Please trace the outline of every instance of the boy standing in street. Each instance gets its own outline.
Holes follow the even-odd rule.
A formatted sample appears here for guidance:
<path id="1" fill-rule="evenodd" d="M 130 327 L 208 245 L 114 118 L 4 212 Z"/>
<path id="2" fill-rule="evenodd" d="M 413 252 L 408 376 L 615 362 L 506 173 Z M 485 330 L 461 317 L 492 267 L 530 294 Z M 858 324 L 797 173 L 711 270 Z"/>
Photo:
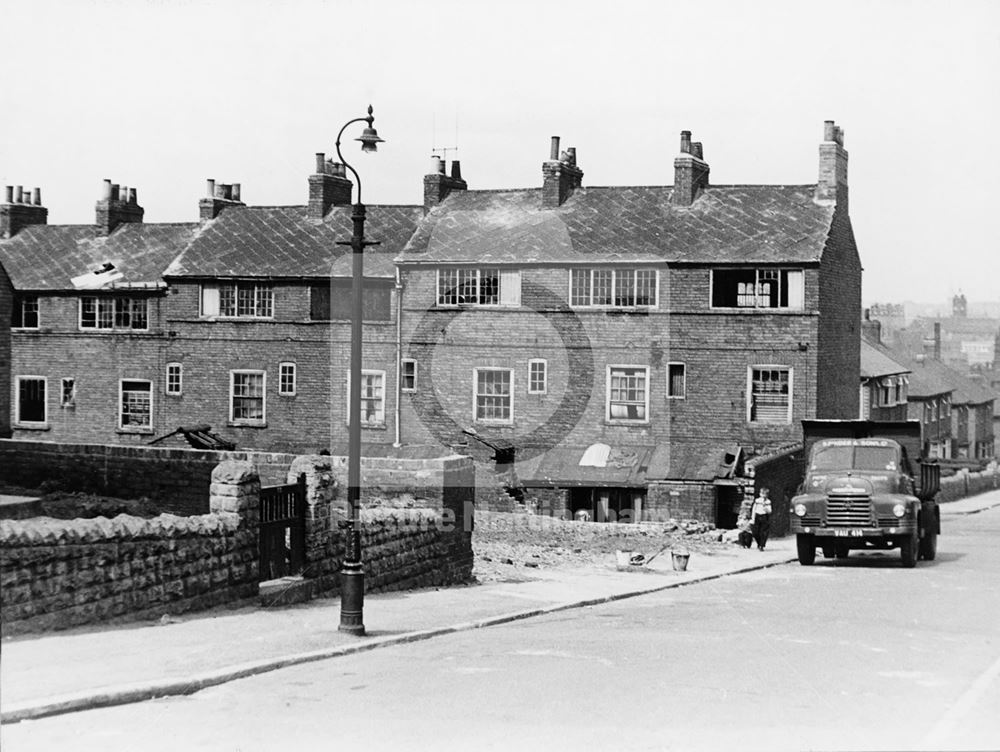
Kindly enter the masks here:
<path id="1" fill-rule="evenodd" d="M 770 518 L 772 510 L 771 501 L 769 497 L 769 489 L 763 486 L 760 491 L 760 495 L 754 500 L 751 513 L 753 537 L 757 544 L 759 550 L 763 551 L 766 545 L 769 536 L 770 528 Z"/>

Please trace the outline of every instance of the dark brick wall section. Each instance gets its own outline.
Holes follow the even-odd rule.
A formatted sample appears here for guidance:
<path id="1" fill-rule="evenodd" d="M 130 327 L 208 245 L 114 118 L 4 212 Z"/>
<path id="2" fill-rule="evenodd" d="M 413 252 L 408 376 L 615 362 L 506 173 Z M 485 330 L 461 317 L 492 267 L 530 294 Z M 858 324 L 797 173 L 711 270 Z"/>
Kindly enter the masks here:
<path id="1" fill-rule="evenodd" d="M 758 494 L 762 488 L 768 487 L 772 502 L 771 535 L 780 537 L 788 533 L 789 525 L 790 501 L 796 493 L 803 477 L 804 469 L 804 460 L 802 451 L 798 446 L 785 451 L 754 459 L 752 463 L 755 483 L 754 494 Z"/>
<path id="2" fill-rule="evenodd" d="M 257 592 L 257 532 L 241 526 L 237 514 L 214 514 L 191 517 L 162 516 L 148 520 L 121 514 L 114 519 L 62 520 L 42 518 L 20 521 L 0 521 L 0 586 L 3 590 L 2 617 L 3 635 L 66 627 L 121 618 L 154 618 L 164 614 L 197 610 L 254 597 Z"/>
<path id="3" fill-rule="evenodd" d="M 10 327 L 13 301 L 13 289 L 4 267 L 0 263 L 0 438 L 5 438 L 11 436 L 11 381 L 12 377 L 11 362 L 12 354 L 11 331 Z"/>

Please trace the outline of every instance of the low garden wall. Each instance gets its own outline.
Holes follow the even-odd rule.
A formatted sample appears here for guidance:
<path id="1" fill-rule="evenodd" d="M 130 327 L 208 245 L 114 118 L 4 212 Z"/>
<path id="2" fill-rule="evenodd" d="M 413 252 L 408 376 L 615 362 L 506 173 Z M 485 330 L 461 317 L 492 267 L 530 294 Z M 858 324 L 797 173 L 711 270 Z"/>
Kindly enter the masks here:
<path id="1" fill-rule="evenodd" d="M 947 477 L 941 479 L 941 488 L 936 500 L 940 502 L 948 502 L 1000 488 L 1000 468 L 995 465 L 981 472 L 960 471 L 955 475 Z"/>

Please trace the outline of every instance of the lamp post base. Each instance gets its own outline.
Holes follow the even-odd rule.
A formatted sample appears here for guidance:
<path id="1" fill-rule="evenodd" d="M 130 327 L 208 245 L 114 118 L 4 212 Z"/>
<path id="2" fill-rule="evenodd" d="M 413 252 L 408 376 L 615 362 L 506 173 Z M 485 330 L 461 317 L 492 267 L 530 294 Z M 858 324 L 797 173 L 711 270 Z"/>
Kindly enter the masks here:
<path id="1" fill-rule="evenodd" d="M 341 604 L 339 631 L 358 636 L 366 634 L 363 618 L 364 575 L 362 562 L 345 562 L 342 566 L 340 574 Z"/>

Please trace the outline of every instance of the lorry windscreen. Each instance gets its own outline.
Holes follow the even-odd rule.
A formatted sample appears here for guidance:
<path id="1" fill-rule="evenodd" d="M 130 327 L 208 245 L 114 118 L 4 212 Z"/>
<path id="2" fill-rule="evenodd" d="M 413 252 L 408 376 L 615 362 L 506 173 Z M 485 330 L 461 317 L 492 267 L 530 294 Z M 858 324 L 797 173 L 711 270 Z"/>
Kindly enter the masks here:
<path id="1" fill-rule="evenodd" d="M 833 471 L 849 469 L 867 471 L 891 471 L 897 469 L 897 461 L 896 450 L 891 447 L 859 446 L 844 445 L 828 445 L 815 448 L 810 466 L 810 471 Z"/>

